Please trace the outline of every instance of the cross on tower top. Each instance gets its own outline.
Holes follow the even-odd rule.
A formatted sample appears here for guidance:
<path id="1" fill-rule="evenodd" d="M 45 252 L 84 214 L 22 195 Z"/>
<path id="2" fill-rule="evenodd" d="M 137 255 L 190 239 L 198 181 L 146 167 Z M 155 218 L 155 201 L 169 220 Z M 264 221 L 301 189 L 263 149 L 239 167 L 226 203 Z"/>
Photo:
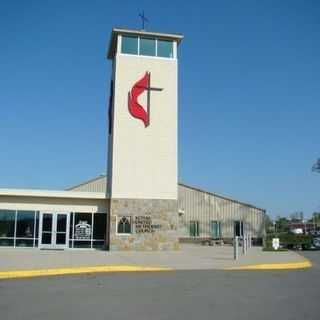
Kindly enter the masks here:
<path id="1" fill-rule="evenodd" d="M 140 19 L 141 17 L 142 23 L 142 30 L 145 30 L 145 22 L 149 22 L 148 18 L 145 16 L 144 11 L 143 9 L 142 13 L 139 14 Z"/>

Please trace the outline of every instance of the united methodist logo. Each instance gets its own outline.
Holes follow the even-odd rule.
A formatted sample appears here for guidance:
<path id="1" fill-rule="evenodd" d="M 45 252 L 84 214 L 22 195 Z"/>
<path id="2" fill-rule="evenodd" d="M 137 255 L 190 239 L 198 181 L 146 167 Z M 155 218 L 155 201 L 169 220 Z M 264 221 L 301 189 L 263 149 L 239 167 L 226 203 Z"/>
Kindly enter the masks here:
<path id="1" fill-rule="evenodd" d="M 91 239 L 91 225 L 87 222 L 89 221 L 82 221 L 80 220 L 78 224 L 75 225 L 75 239 L 80 239 L 82 240 L 87 239 Z"/>
<path id="2" fill-rule="evenodd" d="M 160 88 L 151 87 L 151 73 L 146 71 L 145 75 L 134 84 L 131 90 L 128 94 L 128 106 L 130 114 L 134 117 L 143 121 L 145 127 L 149 126 L 150 122 L 150 95 L 151 91 L 161 91 L 164 89 Z M 141 105 L 138 101 L 138 97 L 147 90 L 147 104 L 146 108 Z"/>

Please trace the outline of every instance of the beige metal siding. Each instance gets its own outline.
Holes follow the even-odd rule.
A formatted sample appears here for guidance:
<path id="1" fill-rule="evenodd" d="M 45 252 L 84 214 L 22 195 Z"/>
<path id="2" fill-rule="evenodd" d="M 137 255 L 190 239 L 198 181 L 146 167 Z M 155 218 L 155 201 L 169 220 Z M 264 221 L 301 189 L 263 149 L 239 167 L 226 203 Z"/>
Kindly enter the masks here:
<path id="1" fill-rule="evenodd" d="M 243 221 L 245 225 L 245 229 L 253 234 L 253 237 L 259 238 L 263 236 L 264 228 L 264 219 L 265 213 L 263 209 L 256 208 L 248 204 L 242 203 L 235 200 L 225 198 L 221 196 L 209 193 L 180 184 L 178 188 L 179 222 L 179 237 L 189 237 L 189 230 L 190 220 L 199 221 L 200 227 L 200 237 L 211 237 L 210 221 L 216 220 L 221 222 L 221 230 L 223 238 L 232 238 L 234 233 L 234 221 L 239 220 Z"/>
<path id="2" fill-rule="evenodd" d="M 189 231 L 190 221 L 194 220 L 200 222 L 200 237 L 211 237 L 210 226 L 210 220 L 216 220 L 221 222 L 221 230 L 223 238 L 232 238 L 234 233 L 234 221 L 241 220 L 245 222 L 246 229 L 252 233 L 254 237 L 262 238 L 264 231 L 264 223 L 265 211 L 248 204 L 242 203 L 238 201 L 181 184 L 178 184 L 179 223 L 178 231 L 181 238 L 190 237 Z M 69 189 L 73 191 L 92 192 L 106 192 L 106 176 L 101 176 L 87 182 Z"/>

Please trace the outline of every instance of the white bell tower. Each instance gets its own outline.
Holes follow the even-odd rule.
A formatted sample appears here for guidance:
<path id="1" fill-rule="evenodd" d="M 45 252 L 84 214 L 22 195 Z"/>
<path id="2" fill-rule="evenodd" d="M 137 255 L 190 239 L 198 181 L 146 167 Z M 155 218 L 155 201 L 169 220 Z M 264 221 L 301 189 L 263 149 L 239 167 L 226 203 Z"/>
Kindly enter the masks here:
<path id="1" fill-rule="evenodd" d="M 108 167 L 108 183 L 107 190 L 110 200 L 111 227 L 110 232 L 110 247 L 117 249 L 164 249 L 177 247 L 176 228 L 177 204 L 177 126 L 178 106 L 177 102 L 178 68 L 177 49 L 183 35 L 121 29 L 113 29 L 108 54 L 108 58 L 112 60 L 112 72 L 111 91 L 109 111 L 109 144 Z M 130 231 L 125 235 L 121 234 L 118 223 L 122 217 L 127 217 L 130 224 Z M 147 217 L 153 226 L 145 228 L 145 232 L 137 232 L 137 221 L 141 221 L 142 217 Z M 156 242 L 161 234 L 162 243 Z"/>

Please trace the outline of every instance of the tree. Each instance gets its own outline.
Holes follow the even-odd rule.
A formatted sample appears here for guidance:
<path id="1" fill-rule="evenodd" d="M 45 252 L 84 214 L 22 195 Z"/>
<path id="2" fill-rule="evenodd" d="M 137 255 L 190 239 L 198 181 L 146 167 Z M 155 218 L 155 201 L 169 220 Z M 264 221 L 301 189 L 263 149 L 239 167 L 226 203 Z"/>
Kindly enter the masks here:
<path id="1" fill-rule="evenodd" d="M 270 233 L 274 232 L 274 225 L 272 220 L 269 215 L 265 214 L 265 229 L 266 233 Z"/>
<path id="2" fill-rule="evenodd" d="M 276 232 L 288 232 L 289 230 L 289 220 L 285 217 L 278 217 L 275 223 L 275 226 Z"/>
<path id="3" fill-rule="evenodd" d="M 314 212 L 312 216 L 308 221 L 308 222 L 313 223 L 315 223 L 317 225 L 319 224 L 320 226 L 320 212 Z"/>

